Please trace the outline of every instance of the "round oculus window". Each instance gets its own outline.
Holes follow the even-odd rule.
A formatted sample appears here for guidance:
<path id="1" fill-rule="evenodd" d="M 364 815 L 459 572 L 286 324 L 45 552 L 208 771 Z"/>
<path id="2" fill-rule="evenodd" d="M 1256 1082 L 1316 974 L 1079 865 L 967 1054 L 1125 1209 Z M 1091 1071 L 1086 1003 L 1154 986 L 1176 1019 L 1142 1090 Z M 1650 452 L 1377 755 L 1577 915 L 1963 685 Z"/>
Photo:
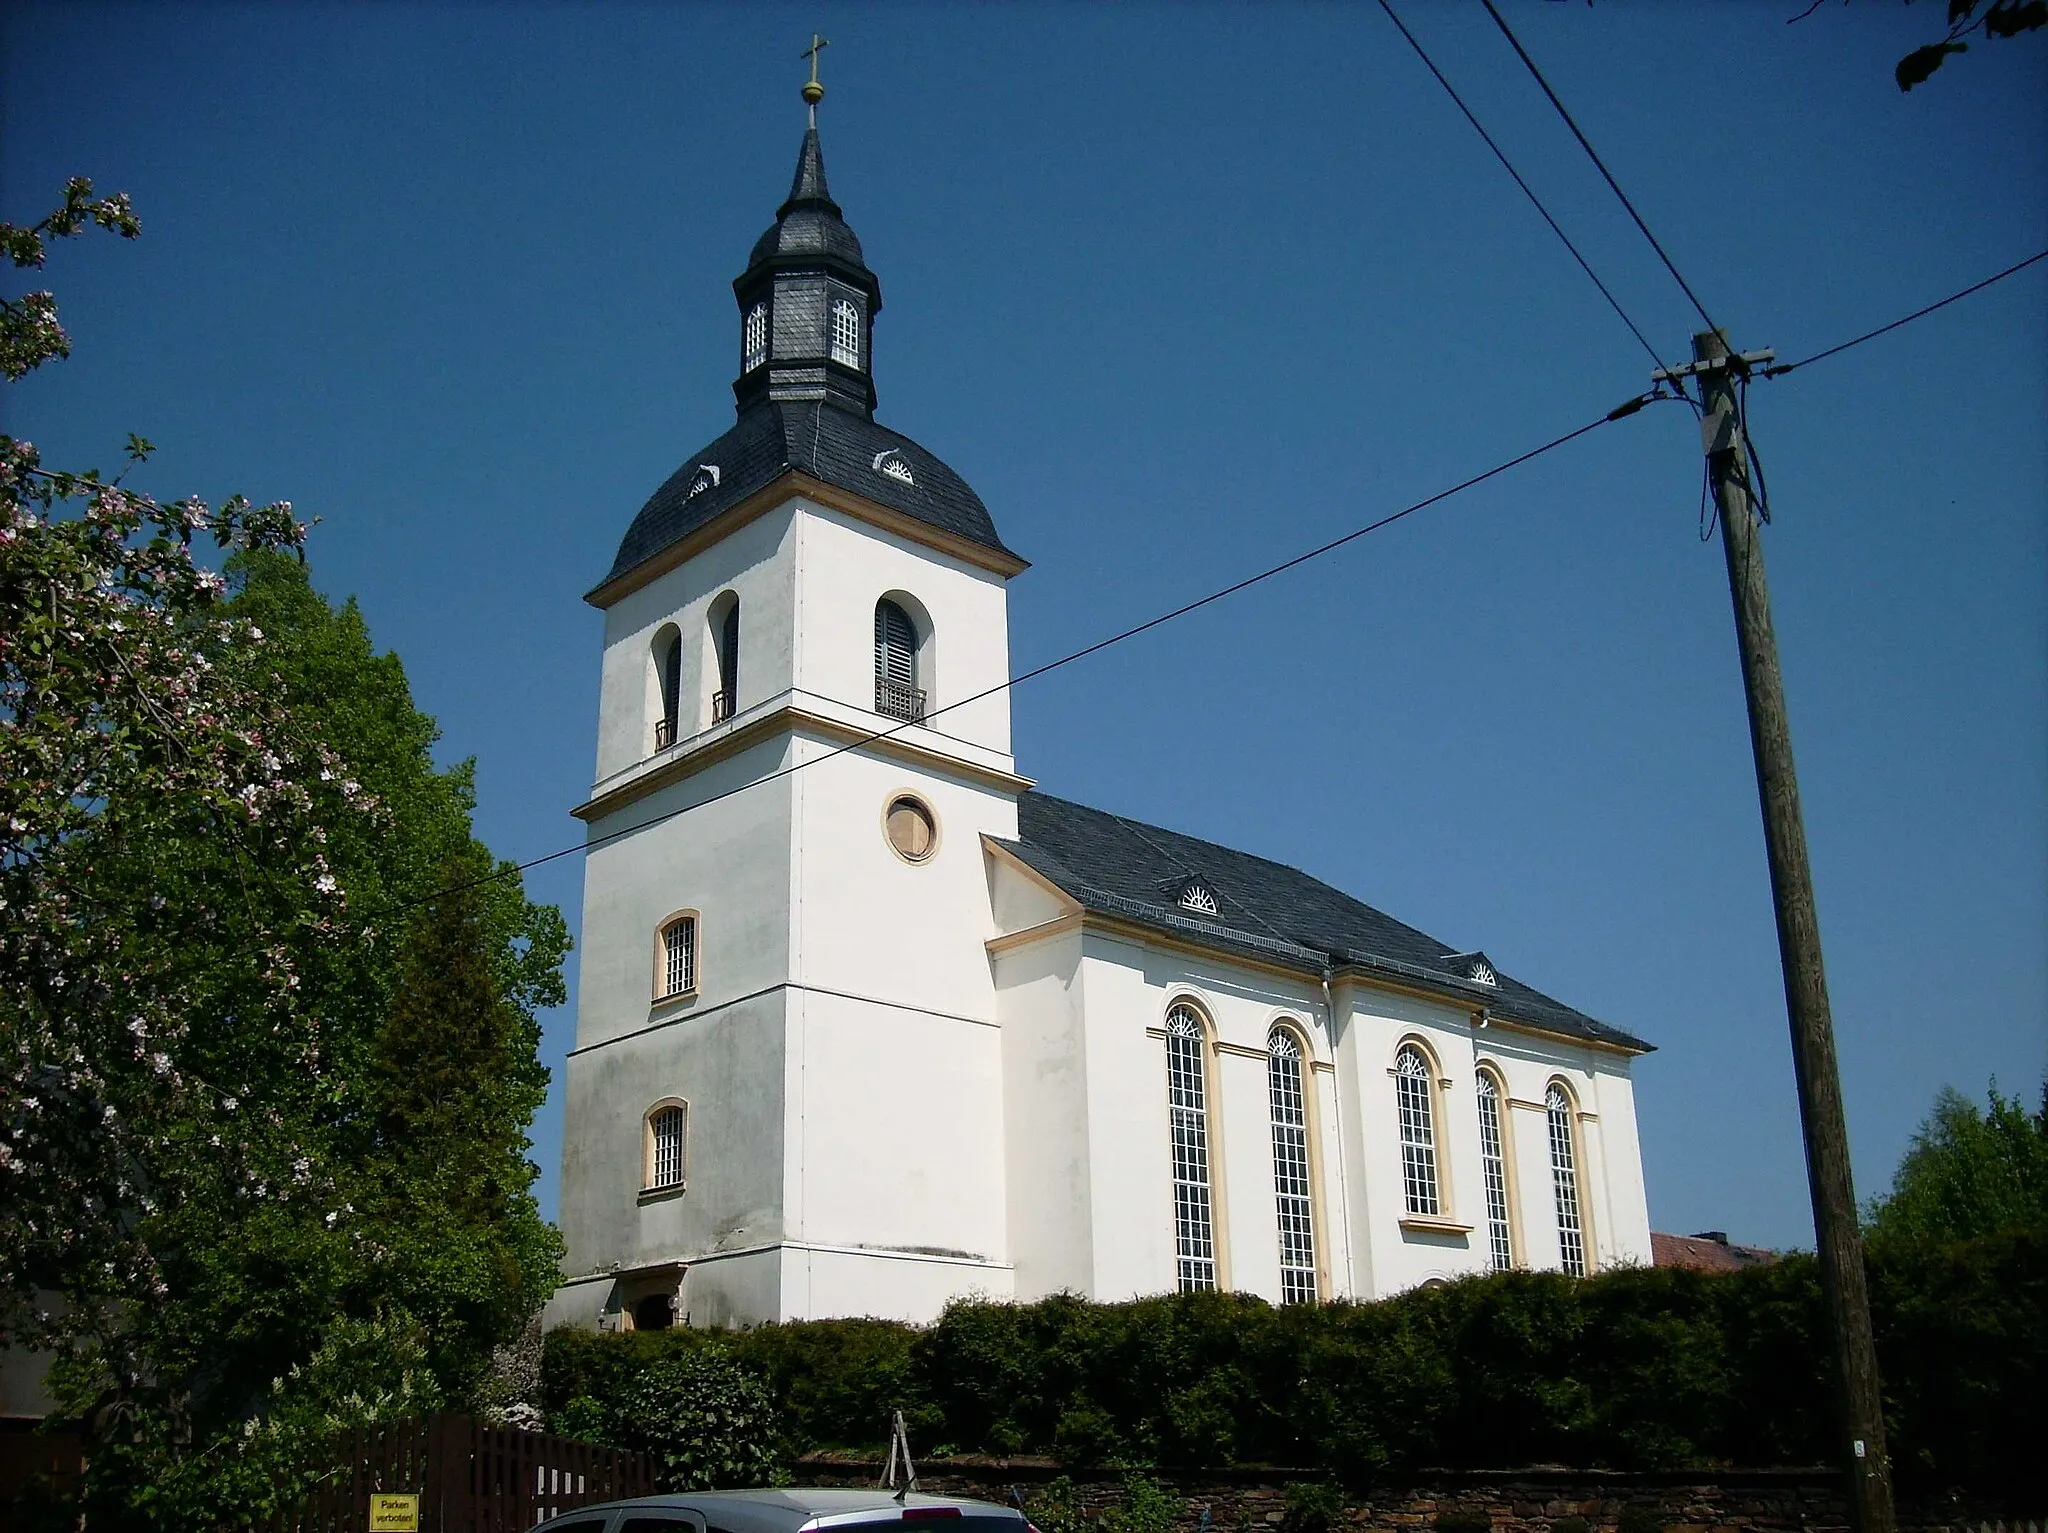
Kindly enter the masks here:
<path id="1" fill-rule="evenodd" d="M 936 845 L 936 827 L 930 810 L 915 797 L 905 795 L 897 797 L 890 802 L 885 819 L 886 837 L 894 850 L 908 861 L 919 862 L 930 856 Z"/>

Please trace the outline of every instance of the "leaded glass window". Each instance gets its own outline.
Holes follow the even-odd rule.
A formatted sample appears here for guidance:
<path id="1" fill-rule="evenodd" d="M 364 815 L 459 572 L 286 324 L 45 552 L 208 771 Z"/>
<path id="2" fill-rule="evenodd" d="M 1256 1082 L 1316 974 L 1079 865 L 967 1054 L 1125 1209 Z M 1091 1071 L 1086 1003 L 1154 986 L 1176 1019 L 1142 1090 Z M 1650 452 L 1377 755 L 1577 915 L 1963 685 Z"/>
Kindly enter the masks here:
<path id="1" fill-rule="evenodd" d="M 1203 1025 L 1191 1007 L 1175 1006 L 1167 1018 L 1166 1037 L 1178 1288 L 1182 1291 L 1214 1289 L 1218 1286 L 1211 1201 Z"/>
<path id="2" fill-rule="evenodd" d="M 681 1105 L 672 1103 L 660 1107 L 650 1114 L 648 1121 L 649 1146 L 647 1190 L 669 1189 L 683 1185 L 685 1178 L 685 1153 L 686 1109 Z"/>
<path id="3" fill-rule="evenodd" d="M 695 988 L 695 941 L 696 919 L 691 916 L 681 916 L 671 921 L 662 929 L 662 997 L 688 993 Z"/>
<path id="4" fill-rule="evenodd" d="M 768 315 L 766 303 L 757 302 L 746 313 L 743 325 L 743 372 L 748 372 L 764 364 L 767 359 L 768 327 Z"/>
<path id="5" fill-rule="evenodd" d="M 841 298 L 832 304 L 830 354 L 833 361 L 855 368 L 860 366 L 860 313 L 853 303 Z"/>
<path id="6" fill-rule="evenodd" d="M 1480 1149 L 1485 1195 L 1490 1260 L 1494 1270 L 1508 1270 L 1513 1264 L 1513 1255 L 1502 1122 L 1501 1092 L 1499 1083 L 1489 1071 L 1481 1070 L 1476 1081 Z"/>
<path id="7" fill-rule="evenodd" d="M 1546 1095 L 1549 1146 L 1563 1271 L 1583 1277 L 1588 1269 L 1581 1211 L 1572 1103 L 1562 1086 L 1552 1083 Z"/>
<path id="8" fill-rule="evenodd" d="M 1397 1117 L 1401 1145 L 1406 1211 L 1411 1215 L 1433 1217 L 1442 1214 L 1434 1131 L 1433 1092 L 1429 1066 L 1420 1049 L 1410 1043 L 1399 1050 L 1396 1062 Z"/>
<path id="9" fill-rule="evenodd" d="M 1312 1201 L 1302 1051 L 1294 1035 L 1282 1027 L 1269 1036 L 1268 1075 L 1283 1303 L 1313 1302 L 1317 1298 Z"/>

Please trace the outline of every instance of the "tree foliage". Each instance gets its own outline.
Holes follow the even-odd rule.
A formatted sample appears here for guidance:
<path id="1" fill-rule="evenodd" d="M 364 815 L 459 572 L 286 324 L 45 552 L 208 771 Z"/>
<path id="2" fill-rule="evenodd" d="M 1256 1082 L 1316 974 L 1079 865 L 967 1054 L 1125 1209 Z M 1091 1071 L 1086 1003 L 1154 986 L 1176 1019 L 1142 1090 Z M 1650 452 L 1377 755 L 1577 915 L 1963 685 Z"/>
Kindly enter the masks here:
<path id="1" fill-rule="evenodd" d="M 533 1205 L 524 1131 L 546 1081 L 535 1059 L 535 1008 L 559 1001 L 566 932 L 556 911 L 529 904 L 470 834 L 471 771 L 434 765 L 434 724 L 414 707 L 396 657 L 376 654 L 353 604 L 336 611 L 310 587 L 290 505 L 161 503 L 115 479 L 46 468 L 32 444 L 0 436 L 0 1165 L 0 1341 L 49 1354 L 53 1390 L 88 1440 L 90 1501 L 116 1523 L 200 1526 L 251 1503 L 218 1494 L 231 1481 L 269 1487 L 281 1453 L 318 1424 L 475 1396 L 492 1346 L 515 1335 L 553 1282 L 558 1246 Z M 133 211 L 74 180 L 62 208 L 28 229 L 0 224 L 0 245 L 18 267 L 40 267 L 48 240 L 97 226 L 133 235 Z M 48 293 L 30 293 L 0 310 L 0 369 L 15 379 L 69 351 Z M 130 470 L 147 459 L 149 444 L 130 438 Z M 449 882 L 473 885 L 451 899 L 426 899 Z"/>
<path id="2" fill-rule="evenodd" d="M 1952 1088 L 1943 1088 L 1897 1169 L 1890 1192 L 1872 1201 L 1867 1214 L 1868 1237 L 1881 1242 L 1914 1244 L 1930 1248 L 2019 1228 L 2048 1229 L 2048 1085 L 2044 1085 L 2041 1112 L 2031 1115 L 2017 1096 L 2006 1098 L 1991 1086 L 1984 1111 Z"/>
<path id="3" fill-rule="evenodd" d="M 1894 77 L 1901 91 L 1909 91 L 1931 77 L 1951 56 L 1969 51 L 1968 38 L 1976 32 L 1993 39 L 2010 39 L 2048 25 L 2048 0 L 1961 0 L 1947 0 L 1947 33 L 1939 40 L 1916 48 L 1897 63 Z"/>
<path id="4" fill-rule="evenodd" d="M 658 1466 L 664 1488 L 681 1491 L 769 1484 L 781 1476 L 784 1447 L 779 1415 L 768 1387 L 758 1373 L 738 1363 L 721 1348 L 670 1350 L 636 1371 L 611 1398 L 602 1400 L 585 1394 L 567 1403 L 555 1425 L 570 1435 L 650 1454 Z"/>

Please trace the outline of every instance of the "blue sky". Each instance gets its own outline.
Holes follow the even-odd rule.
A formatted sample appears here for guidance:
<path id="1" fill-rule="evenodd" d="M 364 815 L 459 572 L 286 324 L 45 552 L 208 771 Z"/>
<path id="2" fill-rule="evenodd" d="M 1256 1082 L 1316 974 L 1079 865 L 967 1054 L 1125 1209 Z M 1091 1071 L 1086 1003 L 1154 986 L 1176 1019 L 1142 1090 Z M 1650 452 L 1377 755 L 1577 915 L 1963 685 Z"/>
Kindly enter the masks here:
<path id="1" fill-rule="evenodd" d="M 13 4 L 0 13 L 0 201 L 17 222 L 44 212 L 70 173 L 134 195 L 145 238 L 73 241 L 48 267 L 78 353 L 5 396 L 6 425 L 61 465 L 112 464 L 131 429 L 159 443 L 146 488 L 289 499 L 320 522 L 311 548 L 322 588 L 354 595 L 444 729 L 446 758 L 478 758 L 481 833 L 520 860 L 573 843 L 592 764 L 599 616 L 582 602 L 644 497 L 730 420 L 738 333 L 729 284 L 786 189 L 802 127 L 797 50 L 823 30 L 827 166 L 888 299 L 875 333 L 880 414 L 960 469 L 1034 568 L 1012 584 L 1012 652 L 1019 671 L 1405 504 L 1587 420 L 1645 387 L 1647 360 L 1375 7 L 102 6 Z M 1017 691 L 1019 767 L 1053 792 L 1290 861 L 1660 1046 L 1637 1070 L 1653 1224 L 1778 1245 L 1812 1243 L 1774 933 L 1720 551 L 1698 540 L 1699 444 L 1689 413 L 1660 406 L 1220 606 Z M 1937 1088 L 2039 1090 L 2048 1030 L 2048 264 L 1882 340 L 1755 390 L 1751 410 L 1777 517 L 1766 535 L 1861 1192 L 1880 1190 Z M 1903 97 L 1890 65 L 1939 25 L 1930 6 L 1688 5 L 1515 3 L 1506 13 L 1708 306 L 1741 344 L 1799 357 L 1891 319 L 2048 245 L 2048 42 L 1982 45 Z M 1680 359 L 1697 320 L 1476 4 L 1410 4 L 1403 13 L 1662 352 Z M 538 869 L 530 887 L 577 919 L 579 863 Z M 559 1090 L 535 1132 L 553 1210 Z M 549 1018 L 546 1057 L 559 1070 L 573 1023 Z"/>

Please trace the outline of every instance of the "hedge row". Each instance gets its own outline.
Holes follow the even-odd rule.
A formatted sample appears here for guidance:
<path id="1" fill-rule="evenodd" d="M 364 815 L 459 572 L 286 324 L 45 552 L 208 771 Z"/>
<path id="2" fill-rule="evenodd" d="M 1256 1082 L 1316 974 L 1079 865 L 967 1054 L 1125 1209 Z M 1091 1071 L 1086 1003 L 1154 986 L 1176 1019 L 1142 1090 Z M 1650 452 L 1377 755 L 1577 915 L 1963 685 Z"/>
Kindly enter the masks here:
<path id="1" fill-rule="evenodd" d="M 1831 1389 L 1814 1261 L 1798 1255 L 1768 1266 L 1720 1276 L 1677 1269 L 1621 1269 L 1581 1281 L 1550 1273 L 1498 1273 L 1374 1302 L 1276 1308 L 1244 1295 L 1193 1293 L 1102 1306 L 1063 1296 L 1028 1304 L 956 1303 L 928 1329 L 867 1319 L 770 1325 L 737 1332 L 551 1333 L 543 1360 L 543 1408 L 556 1420 L 576 1398 L 617 1399 L 651 1361 L 710 1346 L 766 1379 L 779 1405 L 787 1450 L 878 1447 L 892 1409 L 904 1409 L 920 1452 L 1048 1453 L 1075 1467 L 1115 1464 L 1202 1468 L 1262 1464 L 1321 1467 L 1354 1484 L 1417 1468 L 1510 1468 L 1539 1463 L 1629 1469 L 1829 1463 Z M 2048 1231 L 2012 1233 L 1937 1251 L 1874 1250 L 1870 1270 L 1895 1461 L 1907 1485 L 2019 1491 L 2048 1428 Z"/>

